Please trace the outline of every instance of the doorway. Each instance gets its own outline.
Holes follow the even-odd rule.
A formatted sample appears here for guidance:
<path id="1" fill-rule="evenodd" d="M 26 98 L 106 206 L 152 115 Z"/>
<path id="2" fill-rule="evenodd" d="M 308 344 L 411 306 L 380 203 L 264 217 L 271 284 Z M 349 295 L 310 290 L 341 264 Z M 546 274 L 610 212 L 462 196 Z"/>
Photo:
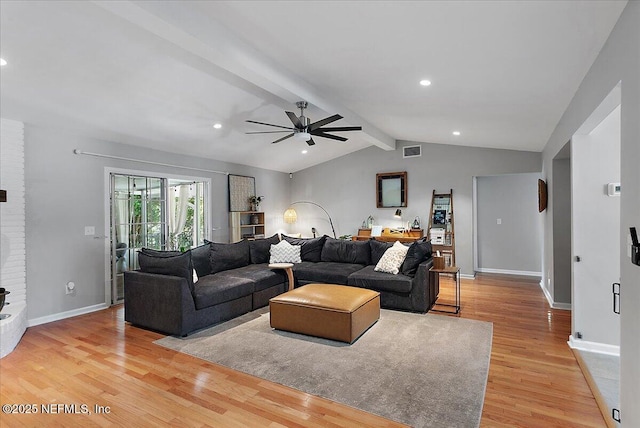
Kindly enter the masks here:
<path id="1" fill-rule="evenodd" d="M 171 178 L 137 174 L 116 173 L 112 172 L 110 176 L 110 267 L 111 304 L 119 303 L 124 300 L 124 272 L 139 268 L 137 253 L 142 248 L 183 251 L 202 244 L 209 235 L 208 200 L 209 179 Z"/>

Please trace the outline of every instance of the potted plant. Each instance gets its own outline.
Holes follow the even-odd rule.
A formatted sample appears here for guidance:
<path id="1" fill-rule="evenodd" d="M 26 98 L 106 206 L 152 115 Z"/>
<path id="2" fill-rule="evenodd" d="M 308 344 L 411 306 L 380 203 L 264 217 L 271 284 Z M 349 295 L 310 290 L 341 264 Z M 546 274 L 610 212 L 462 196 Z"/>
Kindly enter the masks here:
<path id="1" fill-rule="evenodd" d="M 250 196 L 249 199 L 249 201 L 251 205 L 251 211 L 259 211 L 259 205 L 264 198 L 264 196 Z"/>

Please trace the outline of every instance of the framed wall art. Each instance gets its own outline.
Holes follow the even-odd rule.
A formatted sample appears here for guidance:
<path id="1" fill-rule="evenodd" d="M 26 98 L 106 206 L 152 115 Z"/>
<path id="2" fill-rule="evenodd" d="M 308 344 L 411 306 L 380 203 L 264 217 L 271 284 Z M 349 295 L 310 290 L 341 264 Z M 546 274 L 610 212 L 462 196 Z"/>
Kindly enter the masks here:
<path id="1" fill-rule="evenodd" d="M 249 198 L 256 195 L 255 182 L 255 177 L 228 174 L 229 192 L 229 212 L 246 211 L 250 211 L 251 205 Z"/>
<path id="2" fill-rule="evenodd" d="M 407 207 L 408 201 L 407 178 L 407 171 L 403 172 L 383 173 L 376 174 L 376 204 L 377 208 L 386 208 Z"/>

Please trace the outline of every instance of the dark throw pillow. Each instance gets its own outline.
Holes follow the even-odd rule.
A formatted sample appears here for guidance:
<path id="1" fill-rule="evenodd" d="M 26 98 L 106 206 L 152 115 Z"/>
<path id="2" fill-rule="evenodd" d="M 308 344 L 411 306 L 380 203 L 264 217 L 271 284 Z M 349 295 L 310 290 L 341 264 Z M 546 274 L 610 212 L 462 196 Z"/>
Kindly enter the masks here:
<path id="1" fill-rule="evenodd" d="M 274 235 L 268 238 L 261 239 L 257 239 L 253 241 L 249 241 L 250 259 L 252 264 L 256 264 L 269 263 L 270 255 L 270 249 L 272 244 L 278 244 L 280 241 L 278 234 L 274 234 Z"/>
<path id="2" fill-rule="evenodd" d="M 211 273 L 215 273 L 246 266 L 250 264 L 250 251 L 248 241 L 244 240 L 236 243 L 229 244 L 221 243 L 210 243 L 211 249 Z"/>
<path id="3" fill-rule="evenodd" d="M 297 245 L 301 246 L 301 261 L 317 262 L 321 261 L 321 256 L 325 241 L 328 237 L 326 235 L 316 238 L 295 238 L 284 235 L 281 238 L 293 245 Z"/>
<path id="4" fill-rule="evenodd" d="M 408 276 L 415 276 L 419 264 L 431 257 L 432 252 L 432 248 L 430 240 L 426 240 L 426 238 L 423 238 L 412 243 L 410 247 L 400 270 L 401 273 Z"/>
<path id="5" fill-rule="evenodd" d="M 371 239 L 367 242 L 369 242 L 371 254 L 371 264 L 376 265 L 382 257 L 387 249 L 391 247 L 394 244 L 391 242 L 387 242 L 379 241 L 375 239 Z"/>
<path id="6" fill-rule="evenodd" d="M 209 243 L 205 243 L 205 244 L 190 250 L 192 255 L 192 260 L 193 266 L 197 273 L 198 277 L 202 277 L 211 274 L 211 248 Z"/>
<path id="7" fill-rule="evenodd" d="M 338 239 L 327 237 L 322 250 L 321 257 L 321 261 L 346 263 L 367 265 L 371 264 L 371 255 L 370 246 L 367 241 L 353 241 Z"/>
<path id="8" fill-rule="evenodd" d="M 138 261 L 142 272 L 183 277 L 187 280 L 190 290 L 193 291 L 193 268 L 190 250 L 183 253 L 176 251 L 163 251 L 143 249 L 138 252 Z"/>

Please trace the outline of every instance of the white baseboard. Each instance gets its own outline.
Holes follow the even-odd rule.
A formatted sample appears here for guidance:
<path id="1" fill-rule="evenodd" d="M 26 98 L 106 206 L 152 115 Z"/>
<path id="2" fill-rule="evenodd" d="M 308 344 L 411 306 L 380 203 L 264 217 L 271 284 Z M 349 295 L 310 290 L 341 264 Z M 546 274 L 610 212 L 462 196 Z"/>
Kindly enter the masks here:
<path id="1" fill-rule="evenodd" d="M 620 354 L 620 347 L 615 345 L 604 344 L 596 342 L 592 342 L 574 338 L 574 336 L 570 334 L 568 344 L 572 349 L 576 349 L 584 351 L 605 354 L 619 356 Z"/>
<path id="2" fill-rule="evenodd" d="M 460 274 L 460 278 L 462 279 L 475 280 L 476 278 L 475 272 L 472 274 Z"/>
<path id="3" fill-rule="evenodd" d="M 551 296 L 548 291 L 544 286 L 543 280 L 542 279 L 539 283 L 540 287 L 542 290 L 549 304 L 552 309 L 567 310 L 571 311 L 572 309 L 572 304 L 570 303 L 554 302 Z"/>
<path id="4" fill-rule="evenodd" d="M 31 327 L 68 318 L 93 312 L 106 309 L 110 306 L 105 303 L 94 305 L 63 312 L 33 319 L 28 320 L 28 327 Z"/>
<path id="5" fill-rule="evenodd" d="M 496 274 L 515 275 L 525 276 L 538 277 L 542 276 L 542 272 L 525 271 L 509 270 L 501 269 L 483 268 L 479 268 L 475 271 L 482 273 L 492 273 Z"/>

